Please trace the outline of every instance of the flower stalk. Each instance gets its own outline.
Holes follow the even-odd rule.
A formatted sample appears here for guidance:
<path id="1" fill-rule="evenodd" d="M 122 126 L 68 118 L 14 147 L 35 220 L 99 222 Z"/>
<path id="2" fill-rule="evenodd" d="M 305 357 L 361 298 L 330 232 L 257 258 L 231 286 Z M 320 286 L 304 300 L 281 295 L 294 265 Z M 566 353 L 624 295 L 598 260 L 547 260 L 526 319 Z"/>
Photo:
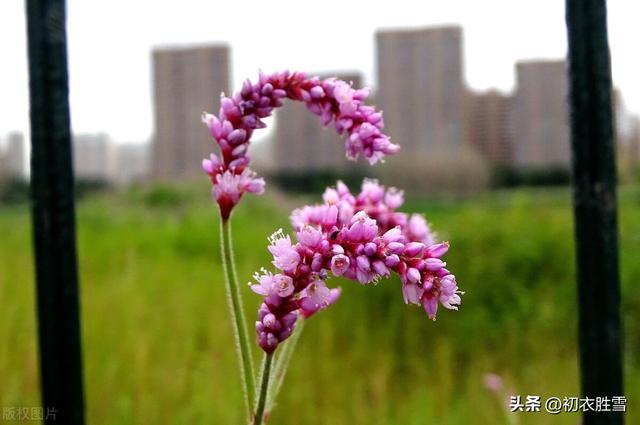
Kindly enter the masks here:
<path id="1" fill-rule="evenodd" d="M 260 390 L 258 396 L 255 414 L 254 419 L 254 425 L 260 425 L 262 424 L 265 411 L 265 407 L 267 398 L 267 394 L 269 390 L 269 383 L 270 379 L 272 362 L 273 358 L 273 353 L 265 353 L 263 365 L 262 369 L 262 373 L 260 386 Z"/>
<path id="2" fill-rule="evenodd" d="M 273 374 L 267 396 L 266 411 L 270 412 L 274 406 L 276 399 L 284 381 L 289 364 L 296 346 L 304 327 L 306 320 L 302 320 L 297 326 L 290 339 L 285 342 L 282 347 L 277 353 Z"/>
<path id="3" fill-rule="evenodd" d="M 253 364 L 244 313 L 241 292 L 239 287 L 233 254 L 231 229 L 230 220 L 226 219 L 221 219 L 221 252 L 223 269 L 225 277 L 227 297 L 229 309 L 231 316 L 237 355 L 243 384 L 243 388 L 245 407 L 249 418 L 253 410 L 250 402 L 255 396 L 255 388 Z"/>

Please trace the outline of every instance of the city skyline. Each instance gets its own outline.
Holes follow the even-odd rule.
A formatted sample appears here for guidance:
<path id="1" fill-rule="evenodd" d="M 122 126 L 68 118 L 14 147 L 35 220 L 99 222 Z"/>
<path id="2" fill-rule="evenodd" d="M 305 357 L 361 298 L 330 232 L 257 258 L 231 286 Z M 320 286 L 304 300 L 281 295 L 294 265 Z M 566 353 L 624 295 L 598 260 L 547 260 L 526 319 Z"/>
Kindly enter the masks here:
<path id="1" fill-rule="evenodd" d="M 463 58 L 465 36 L 462 26 L 451 25 L 416 29 L 384 30 L 376 32 L 377 68 L 380 82 L 367 102 L 384 109 L 387 134 L 401 143 L 403 154 L 413 158 L 426 158 L 430 155 L 454 154 L 466 145 L 472 146 L 489 164 L 519 167 L 539 167 L 568 166 L 570 160 L 566 61 L 562 59 L 516 62 L 517 84 L 509 95 L 493 90 L 483 91 L 474 90 L 464 84 L 465 65 Z M 200 175 L 198 164 L 211 150 L 211 137 L 195 118 L 200 111 L 216 111 L 219 103 L 214 94 L 222 92 L 230 93 L 229 82 L 231 48 L 224 43 L 185 48 L 162 48 L 153 51 L 154 114 L 156 126 L 153 138 L 139 149 L 122 149 L 118 166 L 117 147 L 108 133 L 74 133 L 74 155 L 75 173 L 78 177 L 111 179 L 129 173 L 135 180 L 143 175 L 136 161 L 145 162 L 150 158 L 150 178 L 157 180 L 189 178 Z M 304 106 L 291 103 L 276 113 L 266 159 L 288 157 L 288 165 L 271 167 L 277 171 L 334 170 L 353 167 L 345 159 L 336 135 L 323 129 Z M 616 129 L 619 143 L 632 143 L 633 121 L 625 109 L 618 90 L 614 90 L 613 108 L 616 112 Z M 361 73 L 335 71 L 319 77 L 324 78 L 335 76 L 360 87 Z"/>
<path id="2" fill-rule="evenodd" d="M 349 28 L 324 32 L 311 32 L 309 22 L 302 20 L 261 32 L 258 43 L 253 32 L 263 19 L 278 22 L 277 7 L 259 14 L 242 13 L 250 4 L 228 5 L 224 17 L 243 14 L 243 25 L 237 25 L 233 19 L 215 19 L 219 14 L 211 2 L 192 0 L 171 6 L 167 4 L 155 5 L 153 19 L 148 16 L 150 5 L 143 1 L 132 4 L 118 1 L 109 4 L 71 0 L 69 4 L 69 44 L 72 124 L 76 132 L 108 132 L 117 141 L 145 141 L 152 136 L 152 118 L 151 49 L 158 46 L 227 41 L 233 48 L 232 87 L 237 87 L 245 77 L 255 78 L 259 67 L 269 71 L 286 67 L 322 72 L 347 69 L 362 71 L 366 85 L 375 85 L 374 33 L 377 29 L 425 27 L 449 23 L 460 24 L 465 30 L 465 85 L 474 90 L 497 88 L 502 92 L 512 90 L 515 79 L 514 66 L 517 61 L 536 58 L 561 59 L 566 49 L 563 2 L 520 2 L 516 5 L 496 0 L 481 3 L 454 1 L 443 4 L 428 2 L 417 6 L 404 0 L 400 0 L 392 5 L 363 9 L 355 5 L 330 0 L 322 4 L 327 10 L 336 10 L 336 23 L 349 19 Z M 0 135 L 15 130 L 28 133 L 28 100 L 23 2 L 1 2 L 0 8 L 0 53 L 10 66 L 4 68 L 0 88 L 4 98 L 0 103 Z M 636 82 L 640 69 L 633 41 L 640 36 L 640 30 L 635 22 L 640 5 L 609 1 L 609 15 L 614 83 L 621 89 L 627 108 L 636 113 L 640 112 L 640 82 Z M 362 47 L 358 49 L 344 49 L 344 42 Z M 129 12 L 125 17 L 120 12 L 125 6 Z M 118 22 L 118 32 L 113 31 L 113 22 Z M 139 31 L 142 21 L 146 31 Z M 305 37 L 290 37 L 301 33 Z"/>

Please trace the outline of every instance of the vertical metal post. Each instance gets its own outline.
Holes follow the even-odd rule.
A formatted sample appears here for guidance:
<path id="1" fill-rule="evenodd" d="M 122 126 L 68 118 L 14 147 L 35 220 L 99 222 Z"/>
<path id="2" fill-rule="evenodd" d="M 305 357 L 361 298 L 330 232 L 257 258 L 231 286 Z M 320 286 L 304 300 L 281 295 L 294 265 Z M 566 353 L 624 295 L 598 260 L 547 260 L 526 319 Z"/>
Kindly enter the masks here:
<path id="1" fill-rule="evenodd" d="M 31 189 L 34 245 L 36 268 L 38 323 L 42 398 L 46 423 L 61 423 L 75 425 L 84 423 L 84 409 L 79 314 L 77 266 L 75 240 L 75 221 L 71 148 L 65 20 L 66 20 L 65 0 L 27 0 L 26 5 L 28 42 L 31 136 L 32 143 L 31 164 Z"/>
<path id="2" fill-rule="evenodd" d="M 611 73 L 607 29 L 605 0 L 566 0 L 566 20 L 568 32 L 571 121 L 571 138 L 573 161 L 573 191 L 577 264 L 581 389 L 584 397 L 611 396 L 623 396 L 621 340 L 619 272 L 618 265 L 616 175 L 611 90 Z M 584 425 L 622 424 L 624 416 L 620 413 L 585 412 Z"/>

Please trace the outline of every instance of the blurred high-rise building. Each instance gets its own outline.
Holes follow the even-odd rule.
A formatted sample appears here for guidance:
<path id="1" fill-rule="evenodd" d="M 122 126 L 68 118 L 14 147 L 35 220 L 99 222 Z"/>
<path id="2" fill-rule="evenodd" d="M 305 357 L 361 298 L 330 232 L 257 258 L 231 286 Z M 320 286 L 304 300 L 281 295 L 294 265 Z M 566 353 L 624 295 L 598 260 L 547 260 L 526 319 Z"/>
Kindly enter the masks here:
<path id="1" fill-rule="evenodd" d="M 26 178 L 25 161 L 25 146 L 23 134 L 16 132 L 8 134 L 3 161 L 3 168 L 5 168 L 2 173 L 6 176 L 14 178 Z"/>
<path id="2" fill-rule="evenodd" d="M 552 61 L 530 61 L 516 63 L 516 89 L 514 97 L 513 120 L 514 157 L 516 166 L 537 167 L 568 166 L 570 159 L 570 150 L 568 116 L 568 90 L 565 60 L 556 60 Z"/>
<path id="3" fill-rule="evenodd" d="M 149 174 L 150 156 L 150 148 L 149 143 L 127 143 L 118 145 L 116 148 L 115 173 L 114 178 L 117 183 L 124 184 L 135 182 L 140 182 L 146 180 Z"/>
<path id="4" fill-rule="evenodd" d="M 275 113 L 275 126 L 272 141 L 274 162 L 278 164 L 278 170 L 291 171 L 304 171 L 337 170 L 356 167 L 362 162 L 353 162 L 346 159 L 344 144 L 331 123 L 328 128 L 323 126 L 319 117 L 310 112 L 302 102 L 288 102 Z M 357 73 L 342 73 L 340 74 L 323 75 L 319 78 L 335 77 L 348 82 L 352 82 L 354 87 L 360 88 L 362 80 L 361 75 Z"/>
<path id="5" fill-rule="evenodd" d="M 619 156 L 628 156 L 628 161 L 633 161 L 633 155 L 629 154 L 634 150 L 632 142 L 635 122 L 635 116 L 627 108 L 623 94 L 619 89 L 614 87 L 612 93 L 612 110 L 614 118 L 614 134 Z"/>
<path id="6" fill-rule="evenodd" d="M 199 175 L 201 160 L 213 151 L 213 142 L 206 128 L 201 122 L 202 111 L 218 114 L 221 91 L 230 96 L 230 48 L 224 44 L 186 48 L 166 48 L 153 50 L 153 61 L 155 130 L 152 153 L 152 175 L 158 179 L 185 178 Z"/>
<path id="7" fill-rule="evenodd" d="M 465 92 L 463 80 L 463 50 L 462 43 L 463 35 L 461 27 L 455 26 L 404 30 L 383 30 L 376 33 L 378 88 L 377 97 L 378 105 L 384 112 L 385 130 L 394 142 L 402 145 L 402 153 L 410 155 L 447 151 L 460 147 L 465 139 L 464 130 Z"/>
<path id="8" fill-rule="evenodd" d="M 109 181 L 113 179 L 115 170 L 115 148 L 109 136 L 104 133 L 77 134 L 73 136 L 73 164 L 75 177 L 79 179 L 87 179 L 94 180 Z"/>
<path id="9" fill-rule="evenodd" d="M 511 128 L 511 121 L 512 97 L 501 93 L 496 90 L 492 90 L 484 93 L 468 92 L 467 115 L 467 132 L 470 145 L 476 149 L 490 164 L 506 166 L 511 165 L 513 158 L 513 144 Z"/>
<path id="10" fill-rule="evenodd" d="M 640 116 L 634 116 L 633 121 L 632 128 L 630 134 L 630 146 L 631 156 L 635 165 L 640 164 Z"/>

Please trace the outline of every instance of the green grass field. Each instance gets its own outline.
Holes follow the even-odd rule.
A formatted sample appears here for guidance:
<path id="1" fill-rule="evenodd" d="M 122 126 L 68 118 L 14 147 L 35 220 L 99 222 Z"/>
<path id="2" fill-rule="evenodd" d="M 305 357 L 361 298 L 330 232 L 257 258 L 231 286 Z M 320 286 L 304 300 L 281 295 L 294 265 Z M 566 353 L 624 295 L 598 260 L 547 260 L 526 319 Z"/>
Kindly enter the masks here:
<path id="1" fill-rule="evenodd" d="M 485 372 L 500 373 L 513 395 L 578 396 L 575 275 L 569 190 L 525 190 L 493 193 L 462 201 L 410 201 L 405 209 L 424 212 L 441 237 L 453 243 L 446 259 L 466 294 L 459 312 L 440 311 L 437 323 L 430 322 L 420 308 L 404 306 L 398 281 L 390 280 L 371 288 L 335 279 L 344 291 L 338 304 L 314 317 L 306 326 L 279 401 L 271 417 L 270 424 L 508 424 L 504 403 L 482 386 Z M 86 198 L 78 204 L 78 239 L 81 286 L 82 331 L 88 424 L 241 424 L 242 401 L 220 266 L 217 210 L 210 201 L 207 185 L 180 192 L 170 188 L 141 189 Z M 37 352 L 30 220 L 26 206 L 0 209 L 0 408 L 39 406 Z M 640 374 L 640 189 L 621 188 L 620 210 L 621 271 L 625 328 L 627 424 L 640 423 Z M 289 229 L 288 212 L 309 199 L 289 199 L 270 190 L 270 196 L 245 198 L 233 221 L 240 280 L 247 283 L 256 269 L 269 265 L 266 237 L 279 227 Z M 516 424 L 577 424 L 576 414 L 519 413 Z M 249 324 L 253 323 L 259 299 L 248 288 L 244 289 Z"/>

